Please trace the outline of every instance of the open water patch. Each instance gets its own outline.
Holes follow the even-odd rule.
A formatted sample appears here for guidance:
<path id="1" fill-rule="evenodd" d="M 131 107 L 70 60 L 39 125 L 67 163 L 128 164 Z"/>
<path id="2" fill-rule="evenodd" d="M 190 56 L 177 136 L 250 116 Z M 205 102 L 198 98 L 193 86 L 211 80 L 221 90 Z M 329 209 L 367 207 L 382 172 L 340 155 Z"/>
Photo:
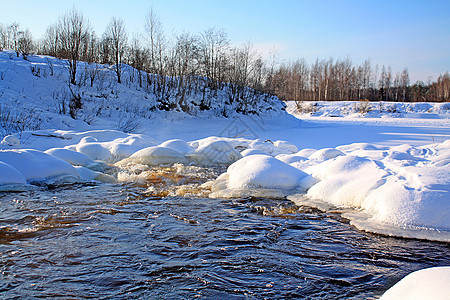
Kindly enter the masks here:
<path id="1" fill-rule="evenodd" d="M 448 243 L 431 242 L 382 236 L 358 231 L 337 213 L 325 212 L 304 206 L 296 206 L 291 201 L 260 198 L 221 199 L 185 197 L 158 197 L 133 184 L 72 185 L 54 189 L 0 194 L 0 295 L 4 298 L 100 298 L 215 299 L 219 298 L 238 299 L 333 299 L 337 298 L 364 299 L 376 298 L 405 275 L 416 270 L 434 266 L 450 265 Z"/>

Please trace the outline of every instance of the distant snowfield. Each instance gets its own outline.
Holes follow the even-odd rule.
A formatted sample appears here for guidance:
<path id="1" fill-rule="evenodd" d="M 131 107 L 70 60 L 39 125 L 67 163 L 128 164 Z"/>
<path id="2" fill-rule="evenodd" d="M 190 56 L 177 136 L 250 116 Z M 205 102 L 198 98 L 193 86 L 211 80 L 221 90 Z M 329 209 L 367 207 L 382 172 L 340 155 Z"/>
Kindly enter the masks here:
<path id="1" fill-rule="evenodd" d="M 111 76 L 108 86 L 114 97 L 98 98 L 94 87 L 84 90 L 87 100 L 76 121 L 58 112 L 58 106 L 64 97 L 64 64 L 52 58 L 34 57 L 31 62 L 11 59 L 3 52 L 0 58 L 0 104 L 4 107 L 26 110 L 31 107 L 37 112 L 42 123 L 42 129 L 6 136 L 0 144 L 0 190 L 7 191 L 22 190 L 36 185 L 93 180 L 106 182 L 142 180 L 143 170 L 157 165 L 199 166 L 208 167 L 220 165 L 229 168 L 218 179 L 203 184 L 202 189 L 211 190 L 210 197 L 222 198 L 256 196 L 267 197 L 286 197 L 298 204 L 314 206 L 324 210 L 338 210 L 359 229 L 389 235 L 450 242 L 450 103 L 374 103 L 369 111 L 366 103 L 352 102 L 304 103 L 301 112 L 296 111 L 294 101 L 287 104 L 287 113 L 281 111 L 249 116 L 234 114 L 229 118 L 222 118 L 206 112 L 197 117 L 178 112 L 152 112 L 144 110 L 151 99 L 147 99 L 145 91 L 134 90 L 128 85 L 113 84 Z M 121 130 L 121 119 L 139 123 L 136 133 L 126 133 Z M 55 76 L 49 76 L 48 59 L 53 61 Z M 33 66 L 41 66 L 40 76 L 32 75 Z M 359 112 L 362 108 L 366 110 L 364 114 Z M 105 74 L 113 73 L 105 69 Z"/>

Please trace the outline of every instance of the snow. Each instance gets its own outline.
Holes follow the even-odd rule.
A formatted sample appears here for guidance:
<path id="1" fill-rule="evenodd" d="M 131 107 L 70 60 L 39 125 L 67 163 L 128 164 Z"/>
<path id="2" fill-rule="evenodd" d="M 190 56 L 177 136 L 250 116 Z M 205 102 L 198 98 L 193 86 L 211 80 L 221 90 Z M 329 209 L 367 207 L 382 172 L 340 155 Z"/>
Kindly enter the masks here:
<path id="1" fill-rule="evenodd" d="M 84 154 L 94 160 L 98 160 L 109 161 L 111 158 L 111 152 L 100 144 L 96 142 L 89 142 L 87 143 L 81 142 L 75 147 L 76 151 Z"/>
<path id="2" fill-rule="evenodd" d="M 115 177 L 95 171 L 89 169 L 81 166 L 75 166 L 75 167 L 79 174 L 82 179 L 88 181 L 98 181 L 108 183 L 114 183 L 118 181 Z"/>
<path id="3" fill-rule="evenodd" d="M 194 150 L 194 148 L 190 146 L 187 142 L 180 139 L 170 139 L 172 140 L 168 140 L 160 144 L 161 147 L 164 147 L 169 148 L 178 152 L 184 155 Z"/>
<path id="4" fill-rule="evenodd" d="M 298 147 L 289 142 L 281 140 L 278 140 L 274 142 L 274 146 L 277 147 L 280 154 L 283 153 L 290 154 L 298 152 Z M 272 153 L 273 156 L 276 153 Z"/>
<path id="5" fill-rule="evenodd" d="M 300 205 L 313 205 L 325 210 L 339 211 L 359 229 L 382 234 L 445 241 L 450 241 L 450 103 L 369 103 L 371 109 L 366 113 L 359 113 L 360 102 L 307 102 L 303 112 L 296 111 L 294 102 L 287 102 L 287 113 L 281 110 L 283 105 L 275 104 L 275 111 L 260 116 L 232 114 L 227 118 L 217 116 L 219 104 L 211 110 L 188 115 L 179 111 L 166 112 L 150 110 L 156 99 L 132 82 L 114 83 L 115 75 L 105 66 L 98 66 L 104 82 L 97 82 L 92 88 L 87 85 L 76 86 L 85 103 L 75 120 L 57 110 L 71 97 L 66 84 L 66 66 L 64 61 L 48 57 L 31 55 L 29 61 L 20 60 L 6 50 L 0 53 L 0 101 L 2 109 L 10 109 L 12 113 L 31 112 L 30 119 L 40 122 L 38 127 L 29 124 L 25 131 L 18 132 L 4 124 L 0 125 L 0 189 L 13 185 L 29 185 L 35 182 L 57 178 L 95 180 L 108 182 L 142 180 L 137 176 L 125 176 L 127 167 L 131 172 L 154 166 L 177 164 L 228 167 L 226 172 L 206 185 L 212 189 L 210 196 L 224 198 L 250 196 L 273 197 L 286 197 Z M 139 125 L 137 133 L 124 132 L 132 122 Z M 32 74 L 31 67 L 41 67 L 40 77 Z M 52 61 L 55 75 L 50 75 L 47 61 Z"/>
<path id="6" fill-rule="evenodd" d="M 52 148 L 50 149 L 45 151 L 44 153 L 48 154 L 63 160 L 73 165 L 78 166 L 87 166 L 93 164 L 94 162 L 90 157 L 85 154 L 67 149 L 63 148 Z"/>
<path id="7" fill-rule="evenodd" d="M 186 163 L 187 161 L 184 155 L 172 149 L 164 147 L 158 146 L 153 146 L 138 151 L 126 159 L 120 161 L 115 164 L 119 166 L 133 163 L 131 164 L 155 165 L 169 165 L 177 163 Z"/>
<path id="8" fill-rule="evenodd" d="M 5 136 L 1 142 L 0 143 L 0 144 L 5 145 L 11 147 L 17 148 L 20 147 L 20 140 L 16 137 L 12 135 L 7 135 L 9 136 Z"/>
<path id="9" fill-rule="evenodd" d="M 450 118 L 450 103 L 433 103 L 413 102 L 409 103 L 399 102 L 371 102 L 341 101 L 337 102 L 313 101 L 307 101 L 299 102 L 300 110 L 297 109 L 297 103 L 294 101 L 288 101 L 286 110 L 292 114 L 303 117 L 307 116 L 320 117 L 330 117 L 334 118 L 338 117 L 355 118 L 391 118 L 393 115 L 395 118 L 426 119 L 446 119 Z M 367 106 L 366 113 L 360 113 L 362 106 Z"/>
<path id="10" fill-rule="evenodd" d="M 440 300 L 449 299 L 448 291 L 449 293 L 450 271 L 450 267 L 434 267 L 432 268 L 424 269 L 416 271 L 408 275 L 384 293 L 380 299 L 380 300 L 419 299 L 429 299 Z"/>
<path id="11" fill-rule="evenodd" d="M 343 155 L 344 154 L 340 151 L 336 149 L 332 148 L 325 148 L 314 152 L 314 153 L 309 156 L 309 158 L 314 160 L 323 161 L 331 159 L 341 155 Z"/>
<path id="12" fill-rule="evenodd" d="M 268 154 L 260 150 L 256 149 L 246 149 L 239 153 L 244 157 L 254 155 L 268 155 Z"/>
<path id="13" fill-rule="evenodd" d="M 189 158 L 199 164 L 204 165 L 231 164 L 243 157 L 229 142 L 225 140 L 209 139 L 204 139 L 199 142 L 198 147 L 192 154 L 188 155 Z M 194 145 L 197 143 L 193 143 Z"/>
<path id="14" fill-rule="evenodd" d="M 344 216 L 350 219 L 351 223 L 359 229 L 397 236 L 426 238 L 446 241 L 450 241 L 450 169 L 448 165 L 441 163 L 447 160 L 449 142 L 416 147 L 406 145 L 399 147 L 378 147 L 367 145 L 350 145 L 339 147 L 343 151 L 340 156 L 320 162 L 311 161 L 315 154 L 310 155 L 310 160 L 297 162 L 292 164 L 310 175 L 302 183 L 307 190 L 306 194 L 292 195 L 288 198 L 301 205 L 305 199 L 319 200 L 343 209 L 349 208 L 354 209 L 346 212 Z"/>
<path id="15" fill-rule="evenodd" d="M 48 179 L 62 178 L 65 177 L 79 178 L 79 175 L 75 168 L 67 162 L 60 159 L 39 151 L 29 149 L 27 150 L 0 150 L 0 162 L 7 164 L 15 169 L 23 175 L 27 182 Z M 2 183 L 8 183 L 8 176 L 2 176 Z"/>
<path id="16" fill-rule="evenodd" d="M 26 178 L 16 169 L 10 165 L 2 161 L 0 161 L 0 172 L 1 184 L 4 185 L 17 184 L 21 185 L 22 184 L 26 184 Z"/>
<path id="17" fill-rule="evenodd" d="M 226 172 L 211 185 L 213 193 L 209 196 L 222 198 L 237 197 L 236 195 L 252 195 L 256 193 L 260 195 L 264 194 L 263 190 L 270 190 L 269 196 L 276 195 L 281 195 L 286 191 L 290 191 L 298 187 L 299 183 L 307 174 L 272 157 L 265 155 L 250 155 L 241 159 L 229 166 Z"/>

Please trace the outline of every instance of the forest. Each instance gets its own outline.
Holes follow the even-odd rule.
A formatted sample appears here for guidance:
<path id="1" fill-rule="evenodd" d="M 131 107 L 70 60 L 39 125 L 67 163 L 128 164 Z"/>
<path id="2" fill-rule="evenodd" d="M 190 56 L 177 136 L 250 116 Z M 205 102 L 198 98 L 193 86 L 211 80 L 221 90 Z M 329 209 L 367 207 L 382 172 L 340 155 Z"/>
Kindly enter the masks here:
<path id="1" fill-rule="evenodd" d="M 16 23 L 4 25 L 0 23 L 0 50 L 11 49 L 26 59 L 29 54 L 47 55 L 68 60 L 68 80 L 71 85 L 89 84 L 92 86 L 99 76 L 99 64 L 112 64 L 119 84 L 123 81 L 123 69 L 128 65 L 138 71 L 127 75 L 129 80 L 137 82 L 158 98 L 159 109 L 170 110 L 176 107 L 185 107 L 191 93 L 199 93 L 203 94 L 199 109 L 209 109 L 212 99 L 217 96 L 218 91 L 226 92 L 228 103 L 239 103 L 242 111 L 247 112 L 246 108 L 254 101 L 259 101 L 260 97 L 276 96 L 283 100 L 308 101 L 338 101 L 351 100 L 421 102 L 435 102 L 450 101 L 450 76 L 448 72 L 440 75 L 436 81 L 411 83 L 407 68 L 395 73 L 390 66 L 373 65 L 369 58 L 359 65 L 352 63 L 351 58 L 339 59 L 318 59 L 311 63 L 302 58 L 293 61 L 280 63 L 275 53 L 269 59 L 263 59 L 260 53 L 254 50 L 250 42 L 237 46 L 233 45 L 224 31 L 212 27 L 198 34 L 186 33 L 176 34 L 170 37 L 165 35 L 161 21 L 152 9 L 146 14 L 143 33 L 129 34 L 122 19 L 117 17 L 111 19 L 104 33 L 97 35 L 86 18 L 77 9 L 72 9 L 57 19 L 55 23 L 49 26 L 41 39 L 35 40 L 28 29 L 23 29 Z M 88 62 L 89 67 L 84 78 L 77 76 L 78 61 Z"/>

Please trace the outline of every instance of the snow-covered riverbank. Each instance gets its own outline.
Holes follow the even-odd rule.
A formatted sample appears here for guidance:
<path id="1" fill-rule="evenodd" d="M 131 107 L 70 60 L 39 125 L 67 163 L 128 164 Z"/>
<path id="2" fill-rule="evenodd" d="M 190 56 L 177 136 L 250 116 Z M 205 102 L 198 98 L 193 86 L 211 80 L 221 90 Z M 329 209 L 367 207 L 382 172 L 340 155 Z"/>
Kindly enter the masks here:
<path id="1" fill-rule="evenodd" d="M 211 197 L 243 197 L 250 196 L 273 197 L 287 197 L 298 204 L 314 206 L 324 209 L 341 209 L 356 227 L 368 231 L 391 235 L 445 241 L 450 241 L 449 207 L 450 175 L 450 141 L 420 146 L 403 145 L 383 146 L 367 143 L 359 143 L 319 149 L 301 148 L 290 141 L 218 137 L 213 136 L 197 140 L 169 140 L 159 143 L 144 134 L 131 134 L 110 130 L 84 132 L 54 131 L 31 132 L 22 134 L 23 143 L 13 136 L 6 137 L 2 143 L 3 149 L 0 153 L 2 190 L 12 189 L 32 183 L 49 181 L 54 182 L 84 180 L 97 180 L 110 182 L 116 180 L 106 170 L 112 167 L 126 169 L 133 165 L 154 166 L 175 164 L 205 166 L 229 166 L 227 171 L 216 180 L 203 185 L 212 190 Z M 114 172 L 119 180 L 136 180 L 136 177 L 118 176 L 121 170 Z M 39 150 L 23 150 L 30 147 Z"/>
<path id="2" fill-rule="evenodd" d="M 104 66 L 98 71 L 104 74 L 93 86 L 78 87 L 86 102 L 75 120 L 60 110 L 68 95 L 64 88 L 65 62 L 53 58 L 32 56 L 28 62 L 14 56 L 8 52 L 1 52 L 0 63 L 0 91 L 3 113 L 26 113 L 28 107 L 38 113 L 41 130 L 24 131 L 4 138 L 0 146 L 0 182 L 2 190 L 19 189 L 36 183 L 87 180 L 113 181 L 120 180 L 136 180 L 137 176 L 126 176 L 111 168 L 124 168 L 139 165 L 162 165 L 174 164 L 230 167 L 218 179 L 205 185 L 211 192 L 211 197 L 236 197 L 243 196 L 288 197 L 297 203 L 341 210 L 360 229 L 391 235 L 450 241 L 450 217 L 449 195 L 450 187 L 450 116 L 448 103 L 383 103 L 347 102 L 287 103 L 287 113 L 282 110 L 283 104 L 266 110 L 259 115 L 243 115 L 235 112 L 228 118 L 217 116 L 214 109 L 197 116 L 175 111 L 158 111 L 143 113 L 153 99 L 147 99 L 145 90 L 134 86 L 132 82 L 120 85 L 113 82 L 115 74 Z M 112 96 L 96 97 L 106 90 L 110 90 Z M 5 132 L 9 129 L 4 122 L 3 127 Z"/>

